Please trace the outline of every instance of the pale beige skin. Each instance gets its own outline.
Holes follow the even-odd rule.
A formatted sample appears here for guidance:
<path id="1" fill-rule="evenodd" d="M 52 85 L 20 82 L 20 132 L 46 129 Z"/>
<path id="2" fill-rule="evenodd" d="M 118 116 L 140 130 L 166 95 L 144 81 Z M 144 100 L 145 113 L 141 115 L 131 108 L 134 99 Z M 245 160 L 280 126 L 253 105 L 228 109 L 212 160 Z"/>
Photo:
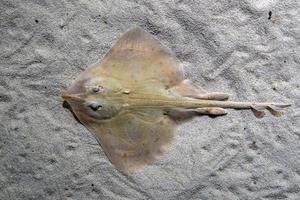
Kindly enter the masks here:
<path id="1" fill-rule="evenodd" d="M 166 50 L 149 34 L 139 28 L 134 28 L 125 33 L 121 38 L 105 56 L 101 62 L 90 67 L 78 77 L 76 81 L 61 95 L 71 106 L 72 110 L 77 117 L 95 136 L 110 160 L 118 170 L 126 173 L 137 169 L 156 160 L 169 146 L 174 136 L 176 122 L 183 120 L 195 115 L 204 114 L 217 116 L 227 114 L 225 108 L 242 109 L 251 109 L 257 117 L 263 117 L 266 108 L 275 116 L 279 116 L 279 109 L 289 106 L 289 104 L 244 102 L 227 101 L 228 95 L 224 93 L 209 93 L 200 88 L 193 85 L 188 80 L 184 80 L 179 66 L 175 58 Z"/>

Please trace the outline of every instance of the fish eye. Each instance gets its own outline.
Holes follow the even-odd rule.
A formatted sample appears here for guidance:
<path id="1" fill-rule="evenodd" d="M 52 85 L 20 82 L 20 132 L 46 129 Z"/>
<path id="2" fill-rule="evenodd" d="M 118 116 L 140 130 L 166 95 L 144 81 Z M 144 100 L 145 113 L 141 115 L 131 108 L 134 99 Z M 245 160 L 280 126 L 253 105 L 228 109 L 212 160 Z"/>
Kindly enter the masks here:
<path id="1" fill-rule="evenodd" d="M 92 103 L 91 103 L 87 106 L 89 107 L 94 111 L 96 111 L 102 108 L 102 105 L 98 103 L 94 102 Z"/>
<path id="2" fill-rule="evenodd" d="M 104 90 L 103 86 L 98 85 L 93 87 L 92 86 L 92 91 L 95 93 L 100 93 L 104 91 Z"/>

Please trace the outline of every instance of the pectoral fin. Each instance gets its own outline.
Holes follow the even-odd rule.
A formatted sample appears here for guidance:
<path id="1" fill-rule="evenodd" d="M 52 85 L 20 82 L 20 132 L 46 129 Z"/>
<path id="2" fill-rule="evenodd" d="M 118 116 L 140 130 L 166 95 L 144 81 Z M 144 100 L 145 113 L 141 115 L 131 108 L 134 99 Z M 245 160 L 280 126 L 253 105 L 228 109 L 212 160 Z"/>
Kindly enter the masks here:
<path id="1" fill-rule="evenodd" d="M 80 119 L 83 123 L 94 135 L 104 150 L 107 156 L 117 169 L 125 173 L 131 172 L 157 160 L 168 148 L 172 141 L 174 136 L 175 123 L 160 110 L 145 109 L 140 112 L 136 111 L 132 113 L 124 113 L 110 120 L 105 121 L 101 123 L 93 123 L 81 116 Z"/>

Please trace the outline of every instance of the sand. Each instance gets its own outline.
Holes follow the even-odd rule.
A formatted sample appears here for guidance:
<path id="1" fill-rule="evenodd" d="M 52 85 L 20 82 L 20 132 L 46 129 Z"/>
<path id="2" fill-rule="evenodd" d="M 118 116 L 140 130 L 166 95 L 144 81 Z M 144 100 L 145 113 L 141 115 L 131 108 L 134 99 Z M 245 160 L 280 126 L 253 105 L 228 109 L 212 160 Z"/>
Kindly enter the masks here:
<path id="1" fill-rule="evenodd" d="M 300 7 L 297 1 L 258 0 L 220 1 L 203 0 L 199 1 L 151 1 L 147 0 L 137 1 L 84 1 L 0 0 L 0 199 L 6 200 L 53 199 L 228 199 L 253 199 L 258 200 L 281 199 L 300 199 L 300 45 Z M 278 119 L 268 114 L 264 119 L 256 119 L 250 111 L 237 111 L 231 110 L 227 116 L 216 118 L 198 117 L 179 126 L 175 144 L 160 160 L 136 173 L 126 176 L 118 172 L 108 160 L 94 138 L 84 126 L 74 119 L 70 111 L 62 106 L 61 91 L 72 83 L 75 78 L 91 64 L 99 60 L 126 30 L 135 25 L 139 26 L 151 33 L 173 52 L 183 65 L 185 77 L 210 91 L 223 91 L 231 94 L 231 99 L 287 102 L 293 104 L 291 108 L 285 110 L 285 115 Z"/>

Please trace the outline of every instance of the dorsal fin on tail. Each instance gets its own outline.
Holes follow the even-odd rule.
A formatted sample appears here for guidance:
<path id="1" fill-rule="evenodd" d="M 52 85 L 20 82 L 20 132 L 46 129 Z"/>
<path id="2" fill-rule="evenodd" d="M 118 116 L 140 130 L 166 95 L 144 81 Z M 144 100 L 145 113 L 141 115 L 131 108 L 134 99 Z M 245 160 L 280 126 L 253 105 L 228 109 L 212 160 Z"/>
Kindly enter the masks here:
<path id="1" fill-rule="evenodd" d="M 283 108 L 291 106 L 290 104 L 271 103 L 264 103 L 262 104 L 255 104 L 251 106 L 251 109 L 254 114 L 257 118 L 261 118 L 265 116 L 265 114 L 264 110 L 268 110 L 273 116 L 280 117 L 283 113 L 281 111 Z"/>

